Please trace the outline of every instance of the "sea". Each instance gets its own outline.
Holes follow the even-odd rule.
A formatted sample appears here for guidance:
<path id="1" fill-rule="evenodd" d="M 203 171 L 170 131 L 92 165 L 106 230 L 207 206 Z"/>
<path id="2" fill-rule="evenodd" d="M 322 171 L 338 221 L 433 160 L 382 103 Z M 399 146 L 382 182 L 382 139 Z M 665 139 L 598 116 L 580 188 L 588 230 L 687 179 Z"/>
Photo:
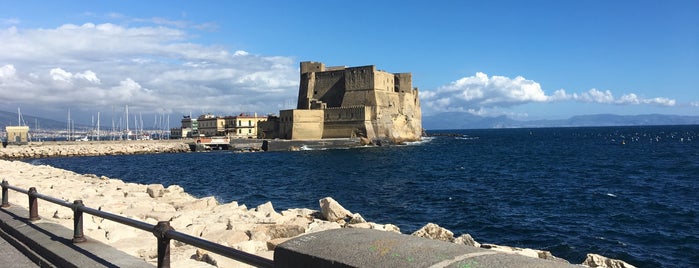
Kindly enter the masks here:
<path id="1" fill-rule="evenodd" d="M 457 130 L 427 131 L 430 136 L 409 145 L 287 152 L 237 153 L 225 151 L 190 153 L 30 159 L 25 161 L 39 165 L 48 165 L 81 173 L 121 179 L 127 182 L 147 184 L 180 185 L 189 193 L 199 197 L 213 196 L 221 203 L 236 201 L 251 208 L 270 201 L 278 212 L 292 207 L 319 209 L 318 199 L 331 196 L 346 208 L 372 222 L 397 224 L 403 233 L 409 234 L 428 223 L 435 223 L 459 235 L 469 233 L 477 242 L 546 250 L 573 263 L 581 263 L 590 252 L 625 261 L 638 267 L 699 267 L 699 125 L 655 126 Z"/>

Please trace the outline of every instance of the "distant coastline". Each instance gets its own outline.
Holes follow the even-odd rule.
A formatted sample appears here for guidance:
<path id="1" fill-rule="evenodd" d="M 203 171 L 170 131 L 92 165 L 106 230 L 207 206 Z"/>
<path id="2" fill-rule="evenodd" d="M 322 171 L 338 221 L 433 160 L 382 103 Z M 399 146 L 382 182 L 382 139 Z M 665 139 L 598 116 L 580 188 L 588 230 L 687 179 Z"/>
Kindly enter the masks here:
<path id="1" fill-rule="evenodd" d="M 423 114 L 423 127 L 428 130 L 457 129 L 481 129 L 504 128 L 535 128 L 558 127 L 595 127 L 618 126 L 645 126 L 678 125 L 699 125 L 699 116 L 672 115 L 656 114 L 632 115 L 597 114 L 574 116 L 567 119 L 555 120 L 539 120 L 525 121 L 515 120 L 505 116 L 491 117 L 476 116 L 466 113 L 454 112 L 425 116 Z"/>

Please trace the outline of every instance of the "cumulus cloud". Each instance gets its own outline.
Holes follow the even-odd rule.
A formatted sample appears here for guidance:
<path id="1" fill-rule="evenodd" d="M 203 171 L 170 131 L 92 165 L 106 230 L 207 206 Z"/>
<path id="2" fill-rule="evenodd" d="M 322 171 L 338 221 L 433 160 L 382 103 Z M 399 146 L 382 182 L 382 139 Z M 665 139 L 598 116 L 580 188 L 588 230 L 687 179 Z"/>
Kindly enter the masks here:
<path id="1" fill-rule="evenodd" d="M 186 31 L 196 28 L 194 24 L 163 19 L 142 20 L 139 27 L 109 23 L 100 24 L 86 23 L 81 25 L 67 24 L 52 28 L 19 28 L 13 25 L 0 30 L 0 80 L 0 92 L 19 92 L 5 95 L 0 103 L 36 108 L 26 110 L 78 108 L 94 111 L 107 110 L 126 105 L 133 111 L 151 112 L 155 111 L 232 114 L 243 112 L 275 112 L 279 110 L 278 103 L 284 103 L 296 98 L 298 83 L 298 68 L 295 59 L 289 57 L 257 55 L 243 50 L 229 50 L 219 46 L 196 43 L 192 40 L 196 33 Z"/>
<path id="2" fill-rule="evenodd" d="M 420 96 L 422 105 L 437 112 L 448 111 L 460 111 L 480 115 L 507 114 L 499 109 L 530 103 L 541 103 L 567 101 L 573 101 L 591 103 L 622 105 L 639 105 L 643 104 L 663 106 L 675 106 L 676 100 L 661 97 L 651 98 L 643 98 L 634 93 L 626 94 L 616 98 L 610 90 L 600 90 L 593 88 L 585 92 L 577 93 L 568 93 L 563 89 L 556 90 L 550 95 L 545 93 L 540 84 L 535 81 L 519 76 L 512 78 L 501 76 L 490 76 L 479 71 L 474 76 L 464 77 L 434 90 L 423 91 Z"/>

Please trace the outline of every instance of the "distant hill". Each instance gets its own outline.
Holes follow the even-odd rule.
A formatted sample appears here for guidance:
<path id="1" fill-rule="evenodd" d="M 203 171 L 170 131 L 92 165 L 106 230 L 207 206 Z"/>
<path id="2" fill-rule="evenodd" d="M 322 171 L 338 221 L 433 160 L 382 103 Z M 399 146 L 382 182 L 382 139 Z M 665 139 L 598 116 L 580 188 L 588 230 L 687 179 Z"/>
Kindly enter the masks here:
<path id="1" fill-rule="evenodd" d="M 467 113 L 450 112 L 427 116 L 423 116 L 423 128 L 430 130 L 441 129 L 478 129 L 501 128 L 542 127 L 572 127 L 595 126 L 622 126 L 645 125 L 682 125 L 699 124 L 699 116 L 689 116 L 671 115 L 653 114 L 628 116 L 624 115 L 602 114 L 574 116 L 568 119 L 558 120 L 544 120 L 522 121 L 514 120 L 505 116 L 491 117 L 485 117 L 477 116 Z"/>
<path id="2" fill-rule="evenodd" d="M 38 128 L 46 130 L 65 130 L 67 127 L 67 122 L 62 122 L 50 119 L 32 116 L 22 114 L 23 124 L 28 126 L 32 129 L 35 129 L 38 124 Z M 18 119 L 18 115 L 16 112 L 12 112 L 0 111 L 0 128 L 4 131 L 5 126 L 16 126 L 19 124 Z M 77 126 L 76 124 L 75 128 L 82 127 L 87 127 L 85 126 Z"/>
<path id="3" fill-rule="evenodd" d="M 37 128 L 43 130 L 67 130 L 67 121 L 60 121 L 29 115 L 23 113 L 22 116 L 23 121 L 23 125 L 29 126 L 31 131 Z M 0 111 L 0 131 L 5 131 L 5 126 L 18 126 L 18 114 L 15 112 Z M 91 127 L 87 125 L 76 123 L 74 122 L 73 129 L 82 131 L 85 130 L 89 130 Z"/>
<path id="4" fill-rule="evenodd" d="M 624 115 L 602 114 L 574 116 L 568 119 L 558 120 L 543 120 L 521 121 L 511 119 L 505 116 L 491 117 L 476 116 L 468 113 L 454 112 L 448 112 L 429 116 L 423 116 L 423 128 L 430 130 L 445 129 L 480 129 L 503 128 L 542 127 L 569 127 L 592 126 L 621 126 L 644 125 L 678 125 L 699 124 L 699 116 L 689 116 L 654 114 L 628 116 Z M 32 129 L 36 129 L 37 123 L 40 129 L 47 130 L 65 130 L 68 123 L 55 120 L 28 115 L 22 115 L 24 123 Z M 13 126 L 18 124 L 17 112 L 12 112 L 0 111 L 0 131 L 4 131 L 5 126 L 9 125 Z M 75 124 L 74 128 L 85 130 L 90 129 L 89 125 Z"/>

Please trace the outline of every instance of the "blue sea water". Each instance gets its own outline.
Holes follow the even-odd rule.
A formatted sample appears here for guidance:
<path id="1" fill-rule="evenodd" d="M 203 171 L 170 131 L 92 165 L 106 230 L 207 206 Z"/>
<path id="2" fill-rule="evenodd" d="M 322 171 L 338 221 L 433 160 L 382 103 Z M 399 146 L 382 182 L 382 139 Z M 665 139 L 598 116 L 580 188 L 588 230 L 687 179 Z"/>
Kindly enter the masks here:
<path id="1" fill-rule="evenodd" d="M 33 159 L 28 162 L 121 179 L 128 182 L 174 184 L 182 185 L 186 191 L 199 197 L 214 196 L 221 202 L 237 201 L 252 207 L 271 200 L 277 210 L 301 207 L 318 209 L 318 199 L 331 196 L 352 212 L 360 213 L 368 221 L 397 224 L 404 233 L 410 233 L 431 221 L 458 234 L 469 233 L 479 242 L 547 250 L 574 263 L 581 263 L 587 252 L 623 260 L 638 267 L 699 267 L 699 126 L 645 126 L 641 127 L 609 127 L 428 131 L 428 134 L 456 134 L 431 137 L 420 143 L 404 146 L 374 147 L 343 150 L 327 150 L 292 152 L 242 153 L 219 152 Z"/>

